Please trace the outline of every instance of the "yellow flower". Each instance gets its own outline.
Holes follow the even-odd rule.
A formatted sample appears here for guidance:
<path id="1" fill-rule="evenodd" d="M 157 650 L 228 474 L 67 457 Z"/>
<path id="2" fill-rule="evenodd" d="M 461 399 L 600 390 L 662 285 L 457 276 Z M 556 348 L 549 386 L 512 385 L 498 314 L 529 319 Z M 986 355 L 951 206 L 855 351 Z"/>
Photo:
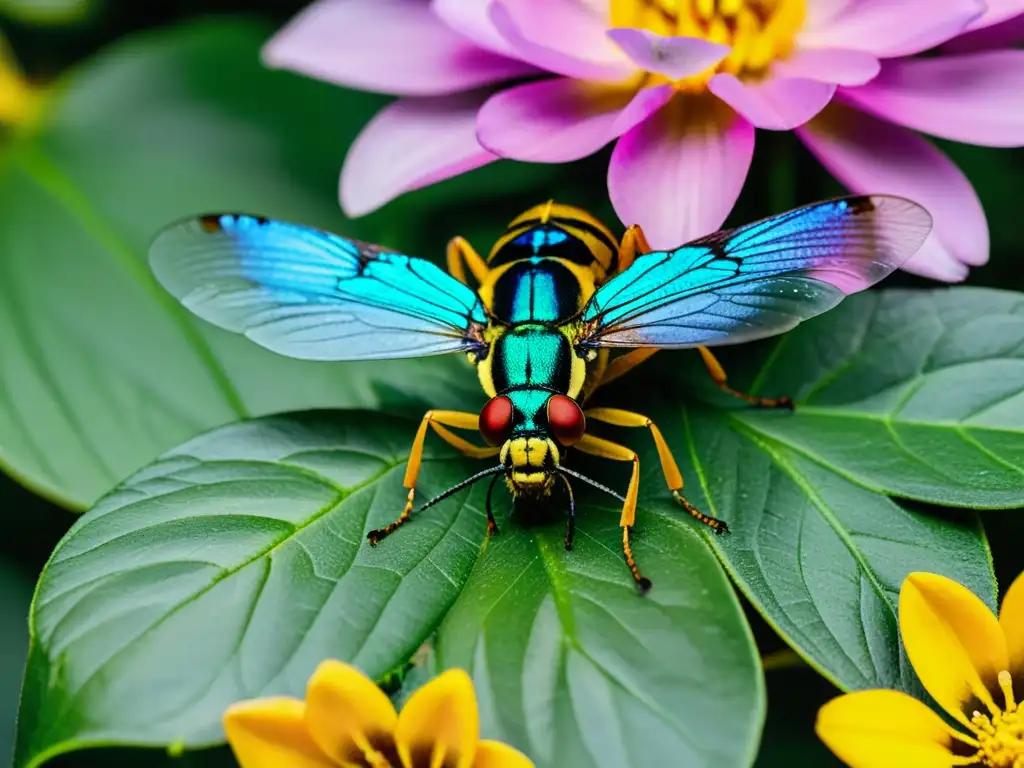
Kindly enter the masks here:
<path id="1" fill-rule="evenodd" d="M 264 698 L 236 703 L 227 710 L 223 719 L 228 740 L 242 768 L 474 768 L 532 768 L 533 763 L 517 750 L 498 742 L 480 741 L 477 705 L 470 677 L 461 669 L 448 670 L 414 693 L 399 716 L 387 696 L 358 669 L 331 659 L 322 663 L 309 680 L 305 701 L 289 698 Z"/>
<path id="2" fill-rule="evenodd" d="M 908 657 L 928 693 L 964 728 L 954 729 L 922 702 L 904 693 L 885 690 L 862 691 L 840 696 L 820 709 L 816 727 L 819 737 L 842 759 L 853 768 L 949 768 L 953 766 L 975 766 L 979 768 L 1024 768 L 1024 700 L 1024 665 L 1024 573 L 1016 579 L 1005 596 L 998 620 L 967 588 L 945 577 L 928 573 L 913 573 L 903 582 L 899 603 L 900 629 Z"/>

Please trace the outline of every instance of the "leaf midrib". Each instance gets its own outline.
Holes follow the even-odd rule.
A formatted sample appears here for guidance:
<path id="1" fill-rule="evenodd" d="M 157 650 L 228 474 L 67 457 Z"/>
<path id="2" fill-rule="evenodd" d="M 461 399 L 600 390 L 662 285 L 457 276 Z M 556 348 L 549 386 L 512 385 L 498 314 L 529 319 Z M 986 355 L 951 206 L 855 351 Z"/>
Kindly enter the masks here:
<path id="1" fill-rule="evenodd" d="M 592 656 L 580 642 L 576 636 L 574 619 L 570 602 L 572 598 L 571 591 L 560 575 L 565 566 L 560 566 L 551 550 L 551 543 L 535 535 L 539 559 L 547 576 L 558 617 L 563 629 L 563 635 L 569 642 L 574 650 L 590 663 L 611 685 L 642 704 L 668 724 L 688 741 L 692 741 L 692 734 L 684 722 L 675 717 L 641 691 L 630 689 Z M 586 599 L 583 595 L 576 599 Z"/>

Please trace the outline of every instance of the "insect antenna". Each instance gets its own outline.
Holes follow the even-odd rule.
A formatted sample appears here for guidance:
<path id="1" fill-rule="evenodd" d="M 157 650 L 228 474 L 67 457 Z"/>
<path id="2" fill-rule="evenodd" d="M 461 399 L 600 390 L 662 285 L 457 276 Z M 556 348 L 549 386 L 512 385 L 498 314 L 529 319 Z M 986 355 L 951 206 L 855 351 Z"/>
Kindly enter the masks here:
<path id="1" fill-rule="evenodd" d="M 610 495 L 625 503 L 625 498 L 615 491 L 600 483 L 575 471 L 561 465 L 559 465 L 556 470 L 564 475 L 568 475 L 577 479 L 583 481 L 596 488 Z"/>
<path id="2" fill-rule="evenodd" d="M 652 585 L 650 580 L 642 575 L 636 564 L 629 538 L 630 527 L 626 525 L 623 529 L 623 551 L 625 560 L 640 594 L 645 594 L 650 590 Z M 559 465 L 556 471 L 583 481 L 607 493 L 624 502 L 624 498 L 616 492 L 596 481 L 563 466 Z M 567 545 L 571 542 L 567 530 Z"/>
<path id="3" fill-rule="evenodd" d="M 507 471 L 507 467 L 503 465 L 499 465 L 479 472 L 462 481 L 426 502 L 417 510 L 417 514 L 442 501 L 479 480 L 485 477 L 497 474 L 501 472 Z"/>

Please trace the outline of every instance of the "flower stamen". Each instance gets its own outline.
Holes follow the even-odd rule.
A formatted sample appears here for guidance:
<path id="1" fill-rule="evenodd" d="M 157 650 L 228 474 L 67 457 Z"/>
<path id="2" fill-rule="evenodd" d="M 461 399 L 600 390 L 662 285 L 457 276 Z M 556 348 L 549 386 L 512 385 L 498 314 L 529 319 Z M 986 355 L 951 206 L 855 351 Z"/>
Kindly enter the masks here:
<path id="1" fill-rule="evenodd" d="M 1013 712 L 1017 709 L 1017 704 L 1014 697 L 1012 678 L 1008 671 L 1003 670 L 998 673 L 998 683 L 1003 693 L 1006 703 L 1005 712 Z"/>
<path id="2" fill-rule="evenodd" d="M 710 78 L 719 73 L 727 73 L 750 79 L 763 77 L 774 60 L 787 57 L 791 53 L 796 36 L 803 24 L 806 13 L 806 0 L 611 0 L 611 17 L 613 26 L 640 27 L 661 35 L 695 37 L 731 47 L 731 51 L 723 61 L 703 72 L 676 82 L 676 86 L 685 91 L 703 90 Z"/>
<path id="3" fill-rule="evenodd" d="M 1006 707 L 1001 711 L 997 709 L 990 716 L 976 710 L 971 713 L 970 726 L 977 737 L 977 752 L 972 758 L 991 768 L 1024 768 L 1024 719 L 1015 699 L 1011 675 L 1005 670 L 998 674 L 998 683 L 1005 699 Z"/>

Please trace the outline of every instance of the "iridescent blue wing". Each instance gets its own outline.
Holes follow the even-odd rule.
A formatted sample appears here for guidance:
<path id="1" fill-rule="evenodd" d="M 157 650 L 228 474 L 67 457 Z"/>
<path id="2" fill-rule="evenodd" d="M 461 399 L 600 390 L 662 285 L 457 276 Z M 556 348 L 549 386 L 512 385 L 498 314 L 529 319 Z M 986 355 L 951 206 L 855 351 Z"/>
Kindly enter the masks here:
<path id="1" fill-rule="evenodd" d="M 243 334 L 264 347 L 285 356 L 311 360 L 360 360 L 424 356 L 480 348 L 487 315 L 476 293 L 429 262 L 384 250 L 380 247 L 293 224 L 245 215 L 223 214 L 198 217 L 171 226 L 157 236 L 150 248 L 150 263 L 160 283 L 192 312 L 217 326 Z"/>
<path id="2" fill-rule="evenodd" d="M 739 343 L 780 333 L 836 305 L 843 297 L 872 285 L 906 262 L 923 244 L 931 228 L 931 217 L 923 207 L 903 198 L 888 196 L 843 198 L 809 205 L 733 230 L 720 231 L 671 251 L 652 252 L 638 257 L 632 265 L 597 290 L 583 311 L 584 331 L 579 343 L 588 347 L 649 346 L 674 348 Z"/>

